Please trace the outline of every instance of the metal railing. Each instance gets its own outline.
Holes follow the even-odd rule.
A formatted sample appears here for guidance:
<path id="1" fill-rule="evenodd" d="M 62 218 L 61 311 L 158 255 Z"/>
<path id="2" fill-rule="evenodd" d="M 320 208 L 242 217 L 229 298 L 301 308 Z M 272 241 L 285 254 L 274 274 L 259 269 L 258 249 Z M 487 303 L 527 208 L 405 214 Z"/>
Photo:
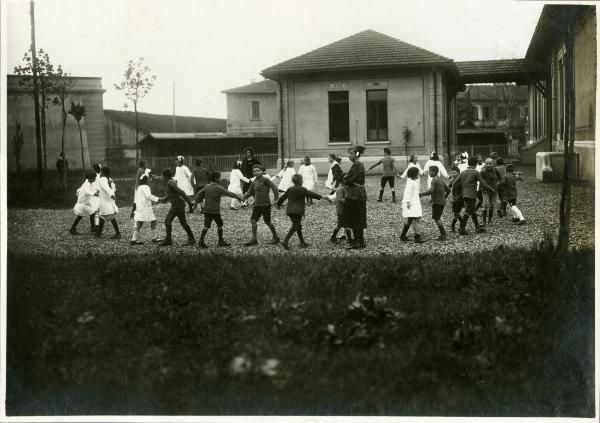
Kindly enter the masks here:
<path id="1" fill-rule="evenodd" d="M 492 152 L 496 152 L 500 157 L 517 157 L 519 154 L 517 145 L 515 143 L 511 144 L 485 145 L 459 145 L 457 148 L 460 153 L 464 152 L 468 152 L 470 156 L 474 156 L 481 155 L 484 157 L 488 157 Z"/>
<path id="2" fill-rule="evenodd" d="M 195 161 L 199 159 L 203 161 L 203 166 L 210 170 L 221 171 L 230 171 L 234 163 L 244 157 L 240 154 L 233 155 L 214 155 L 192 156 L 185 156 L 185 163 L 191 170 L 195 165 Z M 175 157 L 149 157 L 144 159 L 149 167 L 155 171 L 165 168 L 170 168 L 174 167 Z M 277 153 L 264 153 L 266 154 L 257 153 L 254 157 L 262 163 L 266 168 L 273 168 L 277 167 L 278 155 Z"/>

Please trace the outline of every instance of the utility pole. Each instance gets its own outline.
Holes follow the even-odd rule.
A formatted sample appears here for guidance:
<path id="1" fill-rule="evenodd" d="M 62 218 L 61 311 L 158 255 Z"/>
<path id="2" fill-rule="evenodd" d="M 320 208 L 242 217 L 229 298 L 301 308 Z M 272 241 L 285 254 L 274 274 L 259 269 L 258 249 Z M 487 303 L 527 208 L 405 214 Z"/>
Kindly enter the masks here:
<path id="1" fill-rule="evenodd" d="M 39 93 L 37 69 L 37 61 L 35 39 L 35 33 L 34 0 L 30 0 L 30 12 L 31 34 L 32 71 L 33 77 L 33 92 L 34 104 L 35 124 L 36 140 L 38 179 L 38 188 L 42 190 L 44 183 L 44 178 L 42 156 L 42 148 L 41 131 L 40 114 Z"/>
<path id="2" fill-rule="evenodd" d="M 176 122 L 175 103 L 175 81 L 173 81 L 172 86 L 172 107 L 173 111 L 172 113 L 173 125 L 172 123 L 173 129 L 173 133 L 176 133 Z"/>

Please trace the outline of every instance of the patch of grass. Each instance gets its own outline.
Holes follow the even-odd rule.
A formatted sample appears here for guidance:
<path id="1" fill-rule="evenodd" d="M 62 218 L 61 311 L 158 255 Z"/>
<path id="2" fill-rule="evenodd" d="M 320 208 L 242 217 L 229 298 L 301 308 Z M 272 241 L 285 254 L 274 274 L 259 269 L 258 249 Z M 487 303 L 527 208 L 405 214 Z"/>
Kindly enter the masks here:
<path id="1" fill-rule="evenodd" d="M 593 356 L 594 317 L 593 252 L 583 251 L 556 258 L 548 249 L 531 251 L 500 249 L 486 253 L 468 254 L 355 257 L 177 255 L 57 257 L 9 254 L 8 260 L 7 414 L 12 415 L 61 414 L 151 414 L 387 415 L 592 416 L 594 411 Z"/>

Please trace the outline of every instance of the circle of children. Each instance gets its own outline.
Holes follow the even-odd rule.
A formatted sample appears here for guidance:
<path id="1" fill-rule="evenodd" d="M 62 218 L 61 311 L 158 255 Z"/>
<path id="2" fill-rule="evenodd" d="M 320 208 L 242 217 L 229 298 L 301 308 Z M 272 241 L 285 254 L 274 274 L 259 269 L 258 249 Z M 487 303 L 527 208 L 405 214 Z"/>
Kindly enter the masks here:
<path id="1" fill-rule="evenodd" d="M 422 168 L 413 154 L 403 174 L 398 173 L 390 149 L 384 148 L 384 156 L 366 170 L 360 159 L 365 147 L 358 146 L 348 149 L 348 156 L 352 165 L 345 175 L 340 166 L 342 159 L 334 154 L 329 155 L 330 170 L 325 186 L 329 191 L 328 196 L 313 192 L 317 181 L 317 171 L 307 155 L 297 173 L 291 160 L 274 178 L 269 177 L 264 166 L 256 159 L 251 148 L 245 149 L 245 158 L 233 164 L 228 190 L 220 184 L 221 174 L 204 169 L 201 160 L 196 160 L 196 167 L 192 172 L 184 163 L 184 157 L 177 156 L 174 176 L 170 167 L 161 171 L 166 188 L 164 197 L 154 196 L 148 184 L 153 176 L 143 160 L 137 172 L 135 196 L 131 214 L 134 224 L 131 246 L 143 244 L 138 238 L 144 223 L 149 223 L 152 241 L 163 246 L 172 246 L 172 223 L 176 216 L 188 236 L 187 244 L 206 249 L 205 237 L 214 220 L 217 226 L 218 246 L 230 246 L 223 238 L 223 220 L 220 213 L 221 196 L 231 197 L 230 209 L 236 210 L 252 204 L 250 220 L 252 237 L 244 246 L 257 245 L 257 224 L 261 217 L 272 233 L 271 244 L 279 244 L 288 250 L 290 238 L 297 233 L 301 249 L 307 247 L 302 231 L 302 222 L 305 212 L 305 205 L 321 199 L 336 203 L 337 224 L 330 238 L 331 243 L 347 242 L 346 249 L 365 249 L 364 230 L 367 226 L 365 174 L 379 165 L 383 166 L 378 202 L 382 202 L 386 185 L 390 185 L 392 202 L 396 202 L 394 183 L 395 177 L 406 179 L 401 209 L 404 220 L 400 241 L 408 241 L 408 231 L 412 225 L 415 243 L 424 242 L 418 229 L 422 214 L 421 196 L 431 196 L 432 217 L 440 232 L 439 241 L 446 241 L 446 231 L 441 220 L 447 197 L 452 194 L 452 232 L 456 232 L 456 223 L 460 235 L 467 235 L 467 222 L 471 219 L 477 233 L 485 232 L 485 225 L 492 226 L 497 195 L 502 200 L 496 214 L 501 218 L 507 217 L 506 205 L 510 205 L 513 223 L 525 224 L 524 217 L 516 205 L 517 191 L 516 181 L 522 178 L 510 164 L 505 166 L 502 159 L 494 153 L 484 161 L 482 156 L 471 157 L 466 153 L 458 154 L 449 174 L 434 151 Z M 115 202 L 116 187 L 110 176 L 110 168 L 94 165 L 95 173 L 90 173 L 77 192 L 77 203 L 74 208 L 75 220 L 70 230 L 71 235 L 77 235 L 76 225 L 88 215 L 92 233 L 101 238 L 105 222 L 111 222 L 115 232 L 111 239 L 121 238 L 117 220 L 118 208 Z M 282 241 L 271 220 L 271 191 L 278 210 L 287 199 L 286 213 L 292 225 Z M 168 202 L 171 206 L 165 218 L 166 236 L 158 240 L 153 204 Z M 204 226 L 197 242 L 186 218 L 186 204 L 190 214 L 200 205 L 204 218 Z M 427 175 L 427 191 L 421 193 L 419 177 Z M 480 208 L 483 210 L 481 223 L 477 213 Z M 342 236 L 338 239 L 338 233 L 343 229 Z M 274 184 L 277 177 L 280 185 Z"/>

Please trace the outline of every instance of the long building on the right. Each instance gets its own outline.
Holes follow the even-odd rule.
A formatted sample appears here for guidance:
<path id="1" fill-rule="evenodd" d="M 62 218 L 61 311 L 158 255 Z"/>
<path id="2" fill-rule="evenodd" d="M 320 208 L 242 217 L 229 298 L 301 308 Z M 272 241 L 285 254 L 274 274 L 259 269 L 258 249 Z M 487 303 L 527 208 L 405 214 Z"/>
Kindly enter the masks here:
<path id="1" fill-rule="evenodd" d="M 564 150 L 570 137 L 574 138 L 575 164 L 573 176 L 580 179 L 594 181 L 595 173 L 596 84 L 597 70 L 596 6 L 574 5 L 545 5 L 526 53 L 526 59 L 542 63 L 546 68 L 546 80 L 529 81 L 529 137 L 528 144 L 523 150 L 523 162 L 536 162 L 538 178 L 542 180 L 553 180 L 562 179 Z"/>

